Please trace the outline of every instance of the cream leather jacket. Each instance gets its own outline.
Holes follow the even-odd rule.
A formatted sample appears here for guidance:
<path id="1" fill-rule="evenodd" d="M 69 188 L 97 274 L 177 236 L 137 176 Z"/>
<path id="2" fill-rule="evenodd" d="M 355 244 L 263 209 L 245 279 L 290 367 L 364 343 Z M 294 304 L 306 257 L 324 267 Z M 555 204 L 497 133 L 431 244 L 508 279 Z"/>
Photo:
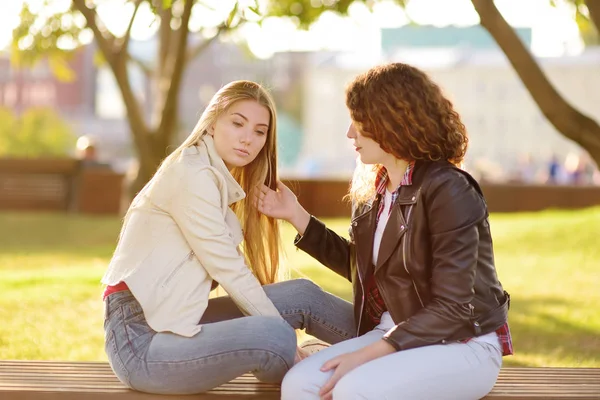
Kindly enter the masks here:
<path id="1" fill-rule="evenodd" d="M 246 265 L 244 258 L 237 249 L 243 238 L 240 222 L 228 205 L 245 198 L 245 193 L 229 172 L 221 158 L 217 155 L 211 135 L 205 135 L 199 145 L 185 149 L 181 157 L 144 189 L 132 207 L 121 237 L 107 271 L 102 280 L 103 284 L 114 285 L 124 280 L 141 305 L 149 326 L 157 332 L 169 331 L 189 338 L 201 330 L 199 322 L 207 306 L 212 280 L 216 280 L 245 314 L 281 317 L 256 278 Z"/>

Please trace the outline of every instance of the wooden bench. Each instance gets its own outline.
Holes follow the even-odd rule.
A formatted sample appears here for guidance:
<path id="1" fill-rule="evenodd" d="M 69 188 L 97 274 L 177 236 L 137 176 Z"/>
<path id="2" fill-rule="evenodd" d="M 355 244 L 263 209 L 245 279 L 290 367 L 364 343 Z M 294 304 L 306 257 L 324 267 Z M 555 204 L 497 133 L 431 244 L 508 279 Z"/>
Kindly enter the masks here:
<path id="1" fill-rule="evenodd" d="M 0 400 L 77 400 L 81 399 L 92 400 L 108 399 L 115 400 L 149 400 L 216 399 L 220 400 L 233 399 L 262 399 L 266 400 L 279 399 L 279 386 L 260 383 L 250 375 L 245 375 L 205 394 L 192 396 L 168 396 L 152 395 L 129 390 L 117 380 L 107 363 L 99 362 L 4 361 L 0 361 Z M 485 400 L 546 399 L 600 399 L 600 369 L 582 368 L 504 368 L 492 393 L 487 396 Z"/>
<path id="2" fill-rule="evenodd" d="M 119 214 L 121 210 L 122 193 L 124 176 L 105 166 L 84 166 L 80 160 L 67 158 L 47 159 L 12 159 L 0 158 L 0 210 L 67 211 L 94 214 Z"/>

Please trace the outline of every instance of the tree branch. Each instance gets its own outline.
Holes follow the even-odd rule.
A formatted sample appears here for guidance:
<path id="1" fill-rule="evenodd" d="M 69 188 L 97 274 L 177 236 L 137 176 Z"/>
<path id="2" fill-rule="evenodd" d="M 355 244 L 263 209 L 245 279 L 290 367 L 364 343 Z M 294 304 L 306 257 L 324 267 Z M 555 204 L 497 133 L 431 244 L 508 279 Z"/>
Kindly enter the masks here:
<path id="1" fill-rule="evenodd" d="M 160 17 L 160 23 L 158 35 L 159 37 L 159 42 L 158 67 L 157 71 L 158 73 L 158 77 L 164 76 L 165 68 L 165 64 L 169 58 L 168 56 L 171 46 L 172 33 L 170 25 L 172 17 L 172 12 L 171 7 L 167 9 L 161 9 L 158 13 Z"/>
<path id="2" fill-rule="evenodd" d="M 503 17 L 494 4 L 493 0 L 471 0 L 480 18 L 481 24 L 491 35 L 502 50 L 541 111 L 552 125 L 567 137 L 578 143 L 588 150 L 593 149 L 600 149 L 600 126 L 592 119 L 581 113 L 568 103 L 556 90 L 547 78 L 532 55 L 521 41 L 514 30 Z"/>
<path id="3" fill-rule="evenodd" d="M 104 33 L 96 21 L 97 15 L 96 9 L 87 7 L 85 0 L 72 0 L 73 7 L 79 11 L 83 15 L 86 20 L 87 25 L 92 31 L 99 48 L 109 64 L 114 64 L 117 49 L 114 47 L 115 37 L 105 29 Z"/>
<path id="4" fill-rule="evenodd" d="M 130 40 L 132 27 L 139 8 L 143 0 L 135 0 L 134 5 L 134 10 L 126 31 L 122 39 L 122 45 L 121 43 L 120 53 L 123 54 L 127 52 L 128 46 Z"/>
<path id="5" fill-rule="evenodd" d="M 146 77 L 146 78 L 150 80 L 153 78 L 154 70 L 149 66 L 141 60 L 128 53 L 127 56 L 128 56 L 128 60 L 140 68 Z"/>
<path id="6" fill-rule="evenodd" d="M 172 136 L 177 114 L 179 88 L 182 80 L 184 69 L 186 65 L 186 55 L 187 43 L 189 35 L 189 22 L 194 0 L 184 0 L 184 9 L 181 18 L 181 25 L 177 31 L 175 51 L 174 55 L 170 58 L 168 67 L 170 72 L 171 80 L 167 90 L 167 94 L 164 98 L 160 124 L 158 130 L 161 132 L 166 132 L 163 137 L 165 142 L 162 144 L 166 147 L 169 143 Z"/>
<path id="7" fill-rule="evenodd" d="M 134 94 L 127 73 L 127 58 L 119 58 L 118 53 L 119 48 L 115 44 L 116 38 L 108 31 L 103 32 L 98 23 L 99 19 L 95 9 L 87 7 L 84 0 L 72 0 L 73 5 L 85 18 L 88 26 L 93 32 L 97 44 L 104 57 L 110 66 L 118 86 L 121 92 L 124 104 L 127 111 L 127 119 L 136 145 L 140 152 L 150 152 L 147 139 L 148 130 L 140 109 L 139 103 Z"/>
<path id="8" fill-rule="evenodd" d="M 186 56 L 186 63 L 191 61 L 201 54 L 204 50 L 210 46 L 224 31 L 228 30 L 228 28 L 225 24 L 221 24 L 218 28 L 217 33 L 212 37 L 204 40 L 200 43 L 193 47 L 188 50 Z"/>
<path id="9" fill-rule="evenodd" d="M 600 0 L 585 0 L 585 3 L 588 9 L 590 15 L 590 19 L 593 23 L 595 26 L 596 30 L 600 35 Z"/>

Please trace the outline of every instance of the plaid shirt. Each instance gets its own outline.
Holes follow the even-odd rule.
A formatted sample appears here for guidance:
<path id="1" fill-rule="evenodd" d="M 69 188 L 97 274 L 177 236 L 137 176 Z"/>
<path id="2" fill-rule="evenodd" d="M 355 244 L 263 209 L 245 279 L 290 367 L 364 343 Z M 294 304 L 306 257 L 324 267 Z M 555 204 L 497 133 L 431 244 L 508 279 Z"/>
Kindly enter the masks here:
<path id="1" fill-rule="evenodd" d="M 387 308 L 379 291 L 376 284 L 373 272 L 373 266 L 368 271 L 365 280 L 365 312 L 367 317 L 376 325 L 380 323 L 381 317 Z M 392 206 L 395 202 L 401 186 L 412 185 L 412 175 L 414 168 L 414 163 L 410 163 L 407 168 L 400 184 L 392 194 L 391 199 L 391 204 L 388 212 L 391 212 Z M 388 181 L 388 174 L 386 168 L 381 168 L 378 173 L 375 183 L 376 187 L 376 193 L 384 197 Z M 376 220 L 378 223 L 385 206 L 383 201 L 381 201 L 379 207 Z"/>
<path id="2" fill-rule="evenodd" d="M 385 303 L 377 287 L 373 271 L 373 266 L 368 271 L 365 280 L 365 315 L 376 325 L 380 323 L 382 314 L 387 310 Z M 496 330 L 502 349 L 503 356 L 512 355 L 514 352 L 510 330 L 507 321 L 503 326 Z M 414 162 L 409 164 L 400 184 L 392 194 L 391 203 L 393 205 L 397 198 L 400 188 L 404 186 L 412 185 L 412 177 L 414 169 Z M 388 181 L 388 175 L 385 168 L 381 168 L 375 180 L 376 190 L 378 195 L 384 196 Z M 376 221 L 378 223 L 385 206 L 382 200 L 379 205 Z M 471 339 L 467 339 L 462 342 L 467 342 Z M 391 205 L 388 212 L 391 212 Z"/>

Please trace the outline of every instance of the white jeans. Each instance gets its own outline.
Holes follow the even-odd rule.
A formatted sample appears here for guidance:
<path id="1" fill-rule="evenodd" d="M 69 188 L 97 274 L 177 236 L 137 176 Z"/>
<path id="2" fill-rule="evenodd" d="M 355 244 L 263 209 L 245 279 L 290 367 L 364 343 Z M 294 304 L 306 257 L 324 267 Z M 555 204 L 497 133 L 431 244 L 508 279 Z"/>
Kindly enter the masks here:
<path id="1" fill-rule="evenodd" d="M 433 345 L 397 352 L 364 364 L 342 377 L 335 387 L 333 393 L 333 400 L 406 400 L 421 399 L 434 400 L 455 399 L 465 400 L 482 398 L 490 392 L 496 382 L 502 363 L 501 344 L 494 344 L 494 335 L 497 341 L 497 334 L 493 333 L 464 343 L 458 342 L 440 345 Z M 320 368 L 327 361 L 339 355 L 355 351 L 381 339 L 386 332 L 377 328 L 362 336 L 333 345 L 307 358 L 292 368 L 286 375 L 282 384 L 282 400 L 304 400 L 319 399 L 318 392 L 334 372 L 321 372 Z"/>

